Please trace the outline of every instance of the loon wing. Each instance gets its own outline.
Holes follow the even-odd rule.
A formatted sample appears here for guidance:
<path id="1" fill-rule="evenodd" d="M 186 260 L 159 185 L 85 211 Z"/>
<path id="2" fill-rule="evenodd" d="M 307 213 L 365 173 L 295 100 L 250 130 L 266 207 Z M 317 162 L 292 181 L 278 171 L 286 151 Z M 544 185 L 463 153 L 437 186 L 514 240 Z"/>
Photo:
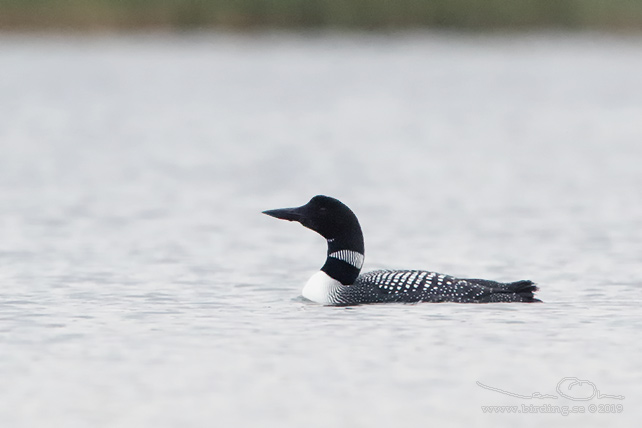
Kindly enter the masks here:
<path id="1" fill-rule="evenodd" d="M 492 288 L 484 284 L 478 284 L 435 272 L 418 270 L 379 270 L 360 275 L 354 285 L 369 287 L 376 289 L 380 297 L 386 301 L 403 302 L 417 302 L 421 301 L 440 302 L 474 302 L 481 301 L 492 293 Z"/>
<path id="2" fill-rule="evenodd" d="M 461 279 L 435 272 L 415 270 L 380 270 L 367 273 L 358 277 L 354 285 L 360 288 L 370 289 L 374 301 L 405 302 L 417 302 L 421 301 L 438 302 L 482 303 L 486 302 L 535 301 L 532 293 L 538 289 L 531 281 L 520 281 L 508 283 L 479 279 Z"/>

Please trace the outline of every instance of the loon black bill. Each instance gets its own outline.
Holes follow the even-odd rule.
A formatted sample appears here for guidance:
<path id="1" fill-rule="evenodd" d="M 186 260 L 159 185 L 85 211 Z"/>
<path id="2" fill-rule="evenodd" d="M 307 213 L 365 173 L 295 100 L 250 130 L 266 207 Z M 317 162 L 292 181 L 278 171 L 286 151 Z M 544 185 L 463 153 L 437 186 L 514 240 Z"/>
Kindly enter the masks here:
<path id="1" fill-rule="evenodd" d="M 300 222 L 302 219 L 302 215 L 299 210 L 299 208 L 285 208 L 281 209 L 276 209 L 263 211 L 262 213 L 276 218 L 291 221 L 296 221 Z"/>

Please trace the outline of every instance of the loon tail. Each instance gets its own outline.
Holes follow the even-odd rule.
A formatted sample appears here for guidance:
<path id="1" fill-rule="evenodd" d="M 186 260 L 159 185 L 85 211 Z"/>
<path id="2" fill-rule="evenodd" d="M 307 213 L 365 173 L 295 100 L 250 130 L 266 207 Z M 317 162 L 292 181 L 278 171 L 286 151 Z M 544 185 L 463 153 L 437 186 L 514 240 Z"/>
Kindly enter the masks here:
<path id="1" fill-rule="evenodd" d="M 499 292 L 506 293 L 514 293 L 521 297 L 523 302 L 540 302 L 542 301 L 534 297 L 534 292 L 538 291 L 538 288 L 535 283 L 529 280 L 522 280 L 514 282 L 507 283 L 505 287 Z"/>

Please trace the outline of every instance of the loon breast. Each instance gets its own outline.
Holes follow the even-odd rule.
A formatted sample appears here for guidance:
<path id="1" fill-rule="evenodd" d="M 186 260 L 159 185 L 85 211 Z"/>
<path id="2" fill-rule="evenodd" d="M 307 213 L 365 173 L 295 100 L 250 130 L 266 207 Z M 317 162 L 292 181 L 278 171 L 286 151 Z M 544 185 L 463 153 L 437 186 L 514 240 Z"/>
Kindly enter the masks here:
<path id="1" fill-rule="evenodd" d="M 331 305 L 337 303 L 337 297 L 340 293 L 343 286 L 340 282 L 331 277 L 323 271 L 319 271 L 312 276 L 307 282 L 302 291 L 302 296 L 314 302 L 326 305 Z"/>

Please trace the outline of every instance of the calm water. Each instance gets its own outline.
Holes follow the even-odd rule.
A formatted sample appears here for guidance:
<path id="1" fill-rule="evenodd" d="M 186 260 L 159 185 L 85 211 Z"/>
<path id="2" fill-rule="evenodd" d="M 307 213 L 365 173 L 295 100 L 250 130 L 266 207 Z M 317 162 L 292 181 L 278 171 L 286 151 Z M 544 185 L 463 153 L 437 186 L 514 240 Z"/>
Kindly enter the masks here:
<path id="1" fill-rule="evenodd" d="M 642 392 L 642 310 L 642 39 L 592 35 L 470 36 L 419 34 L 383 37 L 346 35 L 345 36 L 219 35 L 103 37 L 46 37 L 0 36 L 0 419 L 2 427 L 50 427 L 377 426 L 632 426 L 640 423 Z M 300 205 L 319 192 L 341 198 L 358 214 L 365 232 L 367 270 L 386 267 L 430 269 L 454 275 L 502 280 L 532 279 L 539 283 L 544 304 L 423 304 L 329 308 L 307 303 L 298 297 L 304 282 L 324 263 L 324 239 L 301 227 L 260 215 L 263 209 Z M 572 389 L 571 397 L 591 396 L 594 385 L 601 393 L 626 397 L 573 401 L 555 392 L 558 381 L 573 377 L 588 381 Z M 583 406 L 585 414 L 524 414 L 523 406 Z M 517 405 L 522 414 L 486 414 L 480 406 Z M 621 404 L 622 413 L 592 414 L 589 406 L 607 411 Z M 477 382 L 523 398 L 479 387 Z M 529 398 L 537 392 L 560 398 Z"/>

